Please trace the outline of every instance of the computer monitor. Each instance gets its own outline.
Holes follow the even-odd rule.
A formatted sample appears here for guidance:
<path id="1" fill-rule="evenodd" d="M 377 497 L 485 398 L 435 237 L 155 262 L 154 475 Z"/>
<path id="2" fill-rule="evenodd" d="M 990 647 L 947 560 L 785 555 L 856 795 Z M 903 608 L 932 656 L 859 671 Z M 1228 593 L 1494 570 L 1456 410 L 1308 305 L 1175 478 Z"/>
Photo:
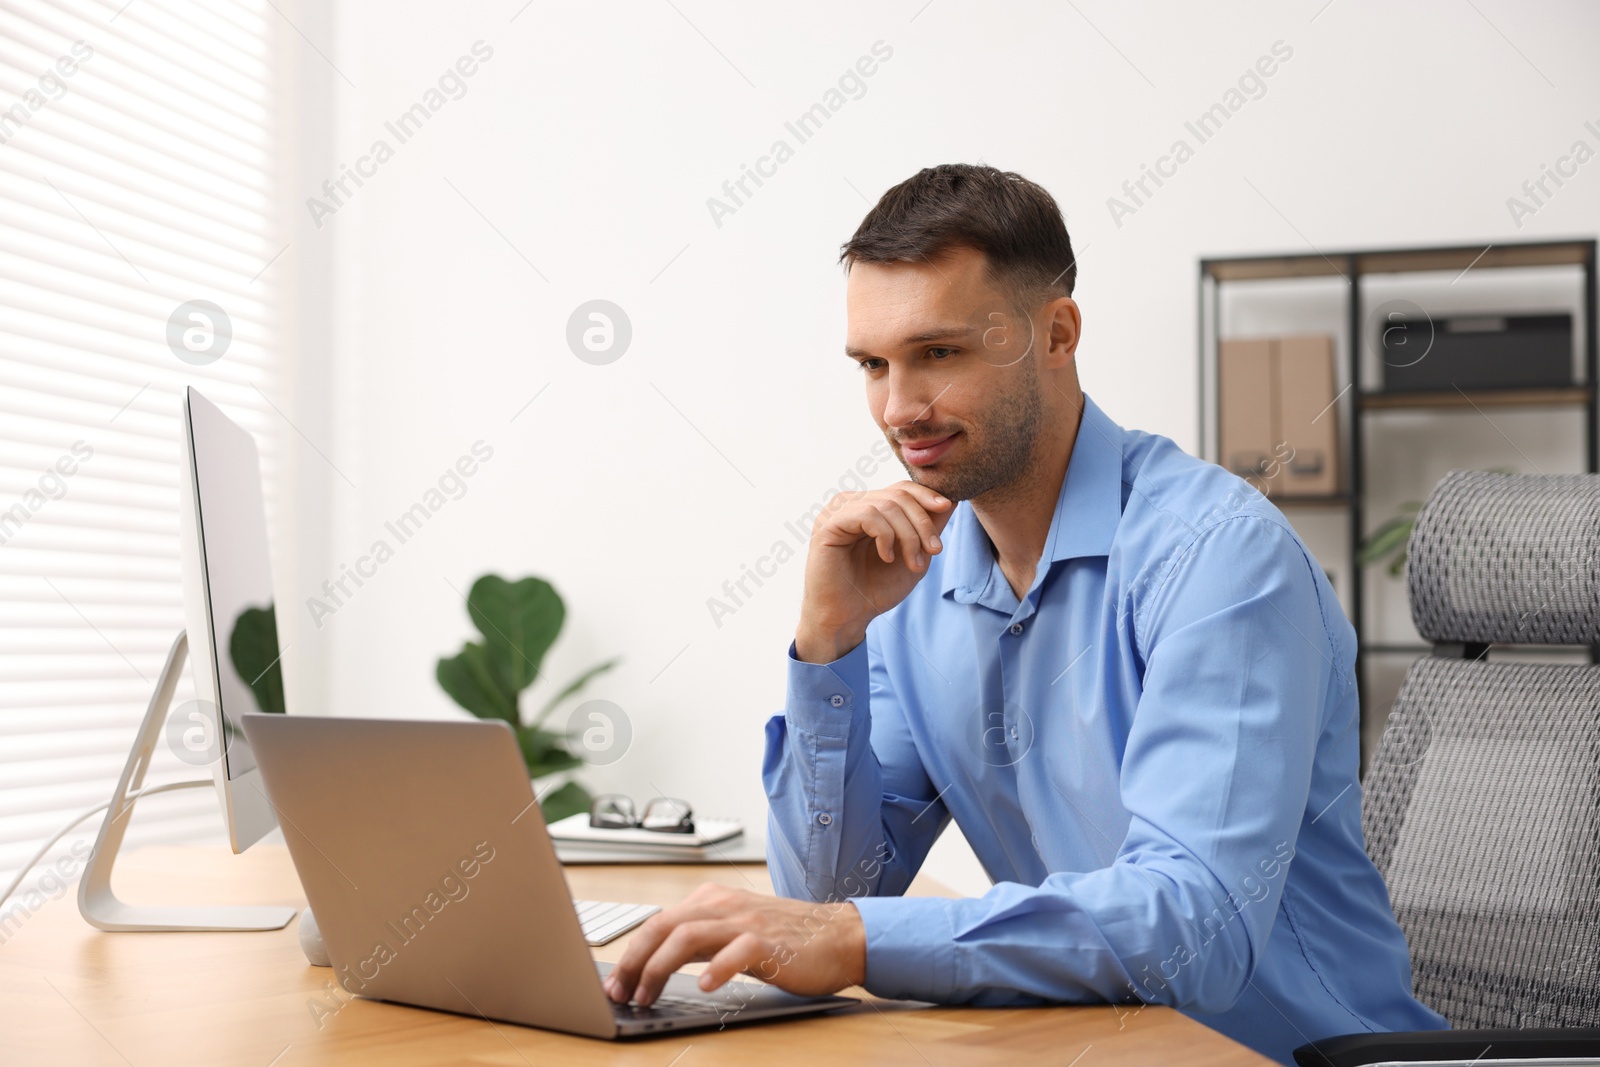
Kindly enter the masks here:
<path id="1" fill-rule="evenodd" d="M 241 852 L 278 825 L 240 723 L 244 712 L 285 712 L 282 670 L 259 460 L 254 438 L 191 386 L 183 404 L 180 529 L 185 616 L 196 701 L 187 707 L 187 716 L 195 721 L 194 736 L 205 740 L 234 852 Z"/>
<path id="2" fill-rule="evenodd" d="M 79 888 L 80 911 L 91 924 L 106 930 L 261 930 L 281 928 L 295 915 L 294 907 L 172 907 L 128 905 L 110 890 L 111 869 L 156 745 L 164 741 L 189 764 L 210 768 L 233 851 L 241 852 L 275 828 L 277 821 L 239 721 L 247 711 L 285 713 L 284 689 L 258 452 L 253 437 L 191 386 L 183 396 L 180 450 L 180 537 L 186 631 L 177 635 L 120 780 Z M 186 653 L 191 663 L 196 699 L 172 712 L 171 703 Z"/>

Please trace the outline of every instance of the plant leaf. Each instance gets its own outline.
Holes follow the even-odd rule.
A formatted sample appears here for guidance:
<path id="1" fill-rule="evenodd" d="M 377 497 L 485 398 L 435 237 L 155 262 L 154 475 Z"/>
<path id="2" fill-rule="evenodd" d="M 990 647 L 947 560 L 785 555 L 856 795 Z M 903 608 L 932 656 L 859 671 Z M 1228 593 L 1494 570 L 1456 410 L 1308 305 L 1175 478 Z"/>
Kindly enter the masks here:
<path id="1" fill-rule="evenodd" d="M 547 824 L 572 815 L 589 811 L 592 803 L 592 798 L 588 791 L 576 782 L 568 782 L 542 799 L 540 803 L 542 812 Z"/>
<path id="2" fill-rule="evenodd" d="M 261 712 L 282 714 L 286 711 L 283 679 L 275 618 L 275 605 L 270 604 L 265 608 L 249 607 L 238 616 L 229 640 L 229 653 L 234 669 L 250 688 Z"/>
<path id="3" fill-rule="evenodd" d="M 490 664 L 505 689 L 514 694 L 519 693 L 538 676 L 540 663 L 560 632 L 564 621 L 564 604 L 550 583 L 534 576 L 510 583 L 496 574 L 481 576 L 474 584 L 468 596 L 469 617 L 484 636 Z"/>
<path id="4" fill-rule="evenodd" d="M 523 726 L 517 729 L 517 739 L 531 778 L 538 778 L 560 771 L 576 768 L 584 764 L 566 748 L 563 736 L 534 727 Z"/>
<path id="5" fill-rule="evenodd" d="M 462 707 L 481 718 L 498 718 L 518 726 L 518 715 L 514 692 L 509 693 L 504 689 L 491 666 L 487 648 L 479 642 L 467 642 L 457 656 L 440 658 L 436 665 L 436 678 L 441 687 Z"/>
<path id="6" fill-rule="evenodd" d="M 1404 546 L 1408 541 L 1415 524 L 1415 519 L 1407 517 L 1390 519 L 1377 529 L 1361 547 L 1358 556 L 1358 561 L 1363 564 L 1369 564 L 1382 559 L 1396 549 Z"/>
<path id="7" fill-rule="evenodd" d="M 582 689 L 592 678 L 614 667 L 620 662 L 620 658 L 614 658 L 602 662 L 590 668 L 578 676 L 546 703 L 532 719 L 532 724 L 536 726 L 541 724 L 562 702 Z"/>

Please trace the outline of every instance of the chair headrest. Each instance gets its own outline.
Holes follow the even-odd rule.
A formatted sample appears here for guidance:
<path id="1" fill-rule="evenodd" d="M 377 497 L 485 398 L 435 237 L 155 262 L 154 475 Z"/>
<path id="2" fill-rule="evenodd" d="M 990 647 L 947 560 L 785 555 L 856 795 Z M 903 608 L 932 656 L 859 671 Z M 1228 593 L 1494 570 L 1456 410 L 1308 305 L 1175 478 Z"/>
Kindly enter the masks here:
<path id="1" fill-rule="evenodd" d="M 1414 623 L 1423 637 L 1434 642 L 1589 645 L 1600 642 L 1600 475 L 1522 475 L 1454 470 L 1438 484 L 1419 514 L 1409 545 L 1409 594 Z"/>

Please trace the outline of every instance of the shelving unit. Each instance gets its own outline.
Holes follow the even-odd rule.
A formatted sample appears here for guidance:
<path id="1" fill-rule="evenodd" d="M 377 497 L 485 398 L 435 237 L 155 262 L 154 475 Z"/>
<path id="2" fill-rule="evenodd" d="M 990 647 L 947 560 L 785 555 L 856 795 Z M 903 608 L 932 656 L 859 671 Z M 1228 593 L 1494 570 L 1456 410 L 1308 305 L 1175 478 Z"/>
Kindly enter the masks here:
<path id="1" fill-rule="evenodd" d="M 1345 511 L 1348 552 L 1338 562 L 1348 576 L 1345 603 L 1358 638 L 1356 677 L 1361 691 L 1364 728 L 1373 712 L 1367 705 L 1369 658 L 1425 654 L 1425 643 L 1369 641 L 1365 594 L 1358 554 L 1368 530 L 1367 439 L 1370 421 L 1390 413 L 1443 417 L 1450 411 L 1533 409 L 1578 411 L 1583 415 L 1582 470 L 1600 472 L 1600 418 L 1596 412 L 1597 360 L 1596 331 L 1596 240 L 1585 239 L 1473 246 L 1374 249 L 1201 259 L 1198 293 L 1201 451 L 1214 462 L 1219 455 L 1217 346 L 1224 287 L 1243 282 L 1342 281 L 1342 344 L 1335 347 L 1344 385 L 1335 402 L 1340 427 L 1341 485 L 1337 494 L 1270 498 L 1291 517 L 1297 512 Z M 1571 387 L 1431 392 L 1385 392 L 1363 376 L 1363 352 L 1377 345 L 1366 321 L 1367 294 L 1363 285 L 1378 276 L 1423 275 L 1458 271 L 1457 279 L 1475 271 L 1551 267 L 1576 267 L 1582 282 L 1574 323 L 1580 380 Z M 1417 485 L 1416 497 L 1424 497 L 1432 485 Z"/>
<path id="2" fill-rule="evenodd" d="M 1592 405 L 1592 389 L 1580 386 L 1567 388 L 1484 390 L 1452 393 L 1434 392 L 1399 392 L 1365 391 L 1360 394 L 1361 407 L 1375 409 L 1403 409 L 1412 408 Z"/>

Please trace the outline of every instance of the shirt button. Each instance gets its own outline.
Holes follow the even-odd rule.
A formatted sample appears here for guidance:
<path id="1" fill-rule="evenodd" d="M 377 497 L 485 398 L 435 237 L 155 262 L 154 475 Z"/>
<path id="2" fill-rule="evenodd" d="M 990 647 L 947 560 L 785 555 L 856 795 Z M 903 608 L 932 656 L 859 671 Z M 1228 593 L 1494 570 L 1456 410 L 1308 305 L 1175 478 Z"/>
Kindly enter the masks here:
<path id="1" fill-rule="evenodd" d="M 830 813 L 825 812 L 817 814 L 817 822 L 824 827 L 831 825 L 833 818 Z"/>
<path id="2" fill-rule="evenodd" d="M 1018 622 L 1011 625 L 1009 629 L 1011 634 L 1016 635 L 1020 635 L 1023 631 L 1024 628 L 1022 623 Z"/>
<path id="3" fill-rule="evenodd" d="M 843 706 L 845 702 L 845 698 L 841 695 L 835 694 L 829 698 L 830 705 L 836 708 Z"/>

